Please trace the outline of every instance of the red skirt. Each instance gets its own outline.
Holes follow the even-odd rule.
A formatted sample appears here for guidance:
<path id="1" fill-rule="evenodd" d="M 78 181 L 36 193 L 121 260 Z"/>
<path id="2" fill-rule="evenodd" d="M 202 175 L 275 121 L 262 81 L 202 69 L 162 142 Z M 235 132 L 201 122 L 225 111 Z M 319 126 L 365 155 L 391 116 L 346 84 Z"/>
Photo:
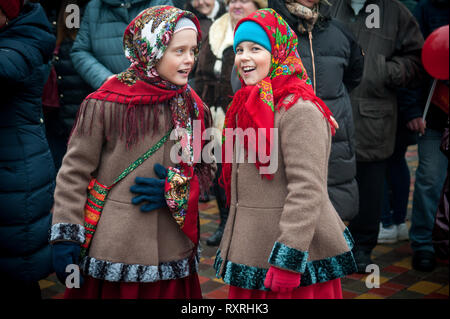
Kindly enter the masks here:
<path id="1" fill-rule="evenodd" d="M 326 282 L 314 284 L 309 286 L 298 288 L 289 293 L 278 293 L 270 291 L 255 290 L 245 289 L 233 286 L 230 286 L 228 298 L 231 299 L 342 299 L 342 291 L 340 278 Z"/>
<path id="2" fill-rule="evenodd" d="M 64 296 L 65 299 L 202 299 L 202 295 L 198 275 L 196 273 L 187 277 L 173 280 L 164 280 L 156 282 L 146 283 L 110 282 L 93 278 L 89 276 L 85 276 L 83 285 L 79 288 L 66 288 Z"/>

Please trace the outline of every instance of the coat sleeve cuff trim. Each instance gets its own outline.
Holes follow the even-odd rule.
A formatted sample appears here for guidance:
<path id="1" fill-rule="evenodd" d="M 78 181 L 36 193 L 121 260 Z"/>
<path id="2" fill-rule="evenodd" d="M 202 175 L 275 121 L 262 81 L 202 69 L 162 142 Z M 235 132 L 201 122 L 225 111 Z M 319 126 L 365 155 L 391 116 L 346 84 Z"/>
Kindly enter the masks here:
<path id="1" fill-rule="evenodd" d="M 278 242 L 275 242 L 270 256 L 268 261 L 271 265 L 290 270 L 295 272 L 302 273 L 305 271 L 308 257 L 308 252 L 303 252 Z"/>
<path id="2" fill-rule="evenodd" d="M 83 244 L 85 240 L 85 230 L 84 226 L 77 224 L 63 223 L 54 224 L 51 228 L 50 233 L 50 243 L 57 241 L 73 241 L 78 243 Z"/>

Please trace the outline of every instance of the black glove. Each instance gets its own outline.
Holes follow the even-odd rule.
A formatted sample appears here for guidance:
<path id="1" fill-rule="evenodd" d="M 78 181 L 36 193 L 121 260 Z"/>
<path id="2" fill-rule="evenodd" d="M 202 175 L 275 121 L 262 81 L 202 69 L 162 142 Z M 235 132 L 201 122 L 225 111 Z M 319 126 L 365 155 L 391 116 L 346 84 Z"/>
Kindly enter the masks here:
<path id="1" fill-rule="evenodd" d="M 53 264 L 57 277 L 62 284 L 66 286 L 66 278 L 70 273 L 66 272 L 66 267 L 71 264 L 78 265 L 79 261 L 80 252 L 81 246 L 79 243 L 65 241 L 63 242 L 57 242 L 53 244 Z M 80 273 L 80 286 L 83 284 L 84 280 Z"/>
<path id="2" fill-rule="evenodd" d="M 136 177 L 135 182 L 137 183 L 130 187 L 130 192 L 140 194 L 132 199 L 132 204 L 137 205 L 144 201 L 148 202 L 140 207 L 141 212 L 149 212 L 159 208 L 162 208 L 167 206 L 166 200 L 164 194 L 165 181 L 167 176 L 167 169 L 162 165 L 157 163 L 154 167 L 154 171 L 159 178 L 150 178 Z"/>

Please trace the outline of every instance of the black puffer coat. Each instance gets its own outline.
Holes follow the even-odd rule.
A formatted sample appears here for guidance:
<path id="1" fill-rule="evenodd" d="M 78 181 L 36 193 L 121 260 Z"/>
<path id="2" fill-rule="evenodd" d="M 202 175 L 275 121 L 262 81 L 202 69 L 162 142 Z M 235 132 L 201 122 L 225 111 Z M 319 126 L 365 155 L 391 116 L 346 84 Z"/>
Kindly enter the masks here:
<path id="1" fill-rule="evenodd" d="M 48 144 L 46 139 L 41 100 L 44 84 L 48 76 L 48 65 L 55 43 L 55 38 L 51 33 L 51 27 L 41 6 L 34 3 L 28 3 L 23 8 L 19 16 L 10 21 L 9 25 L 0 29 L 0 85 L 2 92 L 0 102 L 0 277 L 28 282 L 34 282 L 46 277 L 52 272 L 51 249 L 48 238 L 51 222 L 50 210 L 53 204 L 53 194 L 55 183 L 55 171 Z"/>
<path id="2" fill-rule="evenodd" d="M 70 52 L 72 47 L 73 41 L 69 39 L 66 39 L 61 43 L 58 54 L 54 58 L 54 65 L 57 76 L 58 89 L 60 105 L 59 112 L 59 117 L 62 127 L 61 126 L 62 132 L 65 137 L 68 137 L 70 133 L 80 105 L 86 96 L 94 91 L 81 77 L 75 69 L 70 58 Z"/>
<path id="3" fill-rule="evenodd" d="M 298 51 L 309 76 L 315 85 L 316 95 L 322 99 L 330 109 L 339 124 L 339 128 L 333 138 L 329 162 L 328 187 L 329 196 L 335 208 L 343 220 L 350 220 L 358 213 L 358 189 L 356 179 L 356 167 L 354 126 L 349 92 L 358 85 L 362 77 L 364 62 L 364 58 L 361 50 L 353 36 L 344 25 L 334 19 L 321 15 L 313 28 L 310 41 L 308 33 L 301 34 L 298 29 L 299 18 L 290 14 L 285 5 L 284 1 L 273 0 L 269 2 L 269 6 L 278 12 L 289 24 L 296 33 L 299 39 Z"/>

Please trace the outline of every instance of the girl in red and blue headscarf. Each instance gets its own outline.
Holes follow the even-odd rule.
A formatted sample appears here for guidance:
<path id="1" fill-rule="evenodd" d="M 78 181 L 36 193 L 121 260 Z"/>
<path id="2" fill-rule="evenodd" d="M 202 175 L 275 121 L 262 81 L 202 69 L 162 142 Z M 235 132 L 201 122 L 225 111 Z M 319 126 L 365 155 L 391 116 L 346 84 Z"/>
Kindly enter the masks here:
<path id="1" fill-rule="evenodd" d="M 222 155 L 223 165 L 222 180 L 230 206 L 230 214 L 215 261 L 216 275 L 230 285 L 228 298 L 342 298 L 340 278 L 357 271 L 351 250 L 353 243 L 352 237 L 330 202 L 327 191 L 327 175 L 331 138 L 338 126 L 327 106 L 315 94 L 297 51 L 297 37 L 280 15 L 271 9 L 262 9 L 241 20 L 235 29 L 234 48 L 236 53 L 235 64 L 243 87 L 236 93 L 226 114 Z M 239 131 L 248 133 L 240 136 Z"/>

